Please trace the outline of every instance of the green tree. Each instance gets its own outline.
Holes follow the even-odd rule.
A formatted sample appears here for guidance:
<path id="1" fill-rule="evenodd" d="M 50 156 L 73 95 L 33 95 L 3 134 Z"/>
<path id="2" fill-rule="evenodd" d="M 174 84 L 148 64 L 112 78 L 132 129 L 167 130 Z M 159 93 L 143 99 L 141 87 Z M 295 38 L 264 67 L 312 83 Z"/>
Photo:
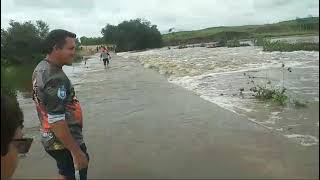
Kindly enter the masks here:
<path id="1" fill-rule="evenodd" d="M 43 39 L 48 35 L 49 31 L 49 25 L 44 22 L 44 21 L 39 20 L 37 21 L 36 22 L 37 28 L 39 32 L 38 32 L 41 39 Z"/>
<path id="2" fill-rule="evenodd" d="M 123 51 L 140 50 L 150 48 L 157 48 L 162 46 L 162 36 L 158 30 L 156 25 L 151 25 L 151 22 L 141 19 L 136 19 L 128 21 L 124 21 L 119 24 L 115 26 L 108 24 L 101 30 L 102 36 L 103 34 L 103 39 L 105 43 L 111 43 L 116 45 L 118 51 Z"/>
<path id="3" fill-rule="evenodd" d="M 1 63 L 6 65 L 15 64 L 23 64 L 36 63 L 42 55 L 41 46 L 42 41 L 48 33 L 50 27 L 46 23 L 42 21 L 37 21 L 35 25 L 30 21 L 25 22 L 21 23 L 11 20 L 9 24 L 11 26 L 6 29 L 1 29 Z"/>
<path id="4" fill-rule="evenodd" d="M 81 44 L 82 45 L 98 45 L 102 44 L 102 37 L 88 37 L 90 38 L 83 36 L 80 38 Z"/>

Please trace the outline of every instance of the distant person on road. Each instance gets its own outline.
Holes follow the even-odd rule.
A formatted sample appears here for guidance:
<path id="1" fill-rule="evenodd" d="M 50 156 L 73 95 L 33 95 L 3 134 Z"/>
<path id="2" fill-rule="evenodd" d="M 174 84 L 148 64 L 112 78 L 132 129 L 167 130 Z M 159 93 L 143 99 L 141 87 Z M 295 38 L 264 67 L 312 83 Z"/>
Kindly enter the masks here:
<path id="1" fill-rule="evenodd" d="M 84 62 L 85 67 L 88 68 L 87 64 L 86 66 L 87 62 L 87 57 L 82 57 Z"/>
<path id="2" fill-rule="evenodd" d="M 104 65 L 105 68 L 109 67 L 109 61 L 111 58 L 110 54 L 109 53 L 107 48 L 103 47 L 102 50 L 101 55 L 100 53 L 100 57 L 103 61 Z"/>

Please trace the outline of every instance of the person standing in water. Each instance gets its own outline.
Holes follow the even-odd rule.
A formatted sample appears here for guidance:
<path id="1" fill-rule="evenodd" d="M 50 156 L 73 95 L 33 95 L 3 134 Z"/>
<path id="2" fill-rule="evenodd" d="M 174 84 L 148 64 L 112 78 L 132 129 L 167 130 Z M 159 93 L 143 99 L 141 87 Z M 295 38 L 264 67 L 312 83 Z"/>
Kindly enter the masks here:
<path id="1" fill-rule="evenodd" d="M 84 62 L 85 68 L 88 68 L 87 63 L 87 57 L 82 57 L 82 58 Z"/>
<path id="2" fill-rule="evenodd" d="M 109 53 L 107 48 L 103 47 L 102 50 L 101 55 L 100 53 L 100 58 L 102 58 L 105 68 L 108 67 L 109 67 L 109 59 L 111 59 L 111 57 Z"/>

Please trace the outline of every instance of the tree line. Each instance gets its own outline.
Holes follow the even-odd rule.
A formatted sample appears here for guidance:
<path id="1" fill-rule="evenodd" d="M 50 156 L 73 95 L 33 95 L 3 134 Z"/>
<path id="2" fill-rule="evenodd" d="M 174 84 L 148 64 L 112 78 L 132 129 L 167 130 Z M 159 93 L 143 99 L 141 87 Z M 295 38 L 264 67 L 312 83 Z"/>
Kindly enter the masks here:
<path id="1" fill-rule="evenodd" d="M 22 23 L 17 21 L 11 20 L 7 29 L 1 28 L 1 65 L 9 66 L 12 65 L 31 64 L 35 64 L 41 60 L 45 57 L 45 53 L 43 53 L 44 41 L 49 32 L 49 26 L 46 22 L 39 20 L 35 22 L 27 21 Z M 76 50 L 80 50 L 80 43 L 78 39 L 76 39 L 76 46 L 77 44 Z"/>
<path id="2" fill-rule="evenodd" d="M 49 32 L 49 26 L 44 22 L 40 20 L 33 23 L 30 21 L 24 22 L 22 23 L 11 20 L 7 29 L 1 29 L 1 64 L 4 65 L 20 64 L 32 62 L 36 58 L 42 55 L 42 43 L 44 39 Z"/>
<path id="3" fill-rule="evenodd" d="M 7 29 L 1 28 L 1 64 L 7 65 L 24 64 L 36 63 L 46 55 L 42 51 L 42 42 L 50 31 L 49 25 L 45 22 L 40 20 L 33 22 L 29 21 L 23 22 L 19 22 L 11 20 Z M 102 37 L 86 37 L 84 36 L 77 40 L 77 49 L 80 50 L 79 45 L 89 45 L 112 44 L 116 46 L 116 51 L 126 51 L 139 50 L 151 48 L 157 48 L 162 46 L 162 38 L 160 33 L 158 30 L 156 25 L 152 25 L 150 21 L 139 19 L 133 19 L 135 20 L 124 21 L 117 25 L 112 25 L 108 24 L 104 27 L 101 30 Z"/>
<path id="4" fill-rule="evenodd" d="M 99 45 L 104 43 L 103 40 L 103 38 L 101 37 L 88 37 L 82 36 L 80 39 L 81 45 Z"/>

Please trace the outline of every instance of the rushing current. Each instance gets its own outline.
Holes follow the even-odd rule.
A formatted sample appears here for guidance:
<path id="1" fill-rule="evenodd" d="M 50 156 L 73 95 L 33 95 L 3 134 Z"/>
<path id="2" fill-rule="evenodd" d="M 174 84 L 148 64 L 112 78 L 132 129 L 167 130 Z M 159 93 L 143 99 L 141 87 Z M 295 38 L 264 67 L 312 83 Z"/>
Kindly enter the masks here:
<path id="1" fill-rule="evenodd" d="M 264 52 L 261 47 L 248 46 L 250 47 L 226 48 L 227 47 L 215 48 L 197 47 L 191 48 L 179 49 L 175 47 L 169 48 L 164 48 L 139 52 L 131 52 L 119 53 L 120 56 L 134 60 L 140 63 L 146 68 L 150 68 L 167 77 L 169 82 L 178 85 L 191 91 L 198 95 L 202 98 L 240 115 L 246 116 L 249 123 L 256 123 L 266 128 L 275 133 L 279 133 L 288 138 L 304 146 L 318 145 L 319 141 L 319 117 L 318 113 L 319 101 L 319 52 L 298 51 L 292 52 Z M 250 90 L 255 85 L 265 86 L 263 87 L 280 89 L 285 88 L 287 89 L 288 102 L 285 106 L 281 106 L 271 101 L 262 101 L 255 98 Z M 319 37 L 295 37 L 291 38 L 274 39 L 292 42 L 319 42 Z M 299 106 L 302 102 L 306 107 Z"/>

